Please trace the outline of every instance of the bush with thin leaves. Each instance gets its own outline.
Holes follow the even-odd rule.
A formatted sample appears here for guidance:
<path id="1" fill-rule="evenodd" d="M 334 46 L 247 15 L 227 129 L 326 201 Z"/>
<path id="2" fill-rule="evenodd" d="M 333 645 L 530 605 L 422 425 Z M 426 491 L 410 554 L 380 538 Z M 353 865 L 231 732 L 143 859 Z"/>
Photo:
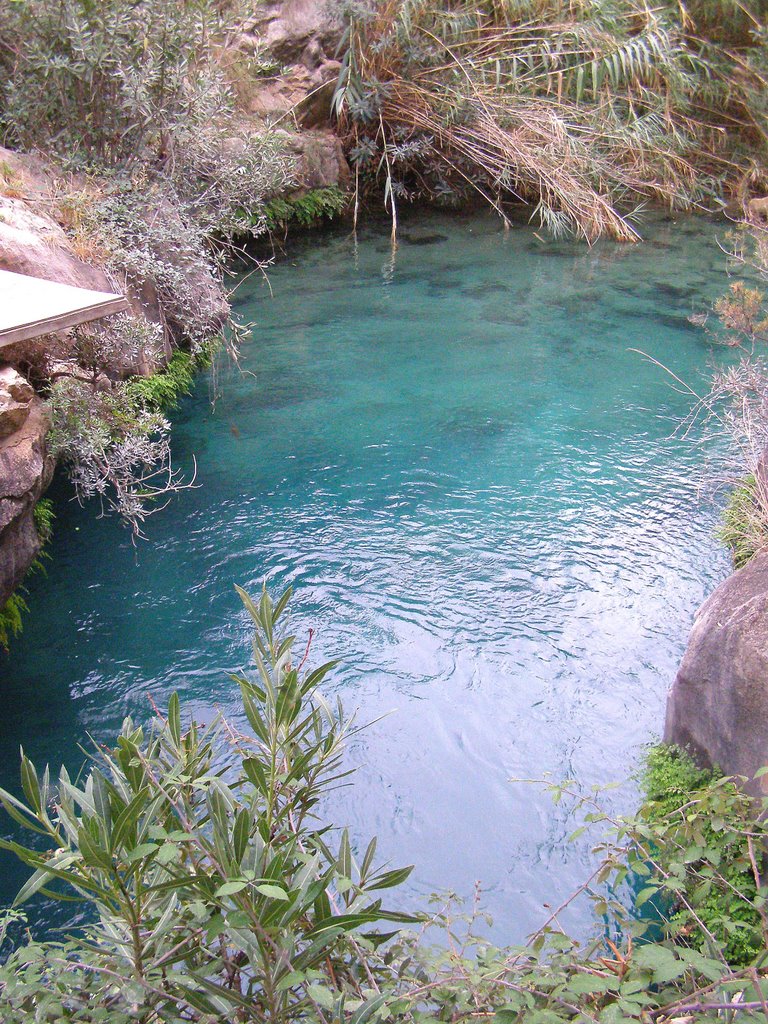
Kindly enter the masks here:
<path id="1" fill-rule="evenodd" d="M 8 1024 L 195 1022 L 199 1024 L 337 1024 L 496 1022 L 502 1024 L 661 1022 L 679 1018 L 721 1023 L 724 1011 L 743 1021 L 765 1021 L 768 1009 L 768 948 L 765 925 L 766 888 L 758 869 L 768 824 L 728 780 L 709 780 L 691 766 L 657 758 L 648 789 L 649 804 L 633 819 L 614 819 L 572 781 L 552 788 L 554 801 L 571 800 L 585 827 L 599 829 L 598 861 L 591 876 L 522 946 L 500 949 L 479 934 L 477 902 L 464 915 L 450 897 L 414 918 L 383 907 L 381 893 L 405 881 L 411 869 L 375 867 L 375 839 L 358 858 L 347 831 L 334 833 L 317 814 L 329 792 L 346 778 L 342 745 L 357 729 L 319 690 L 333 665 L 305 669 L 311 650 L 295 653 L 295 640 L 280 629 L 290 590 L 274 604 L 265 591 L 257 602 L 239 591 L 254 627 L 254 673 L 233 676 L 240 691 L 247 731 L 218 716 L 205 727 L 186 717 L 177 694 L 147 731 L 127 719 L 113 748 L 99 748 L 77 781 L 62 769 L 55 780 L 22 755 L 21 778 L 25 800 L 0 789 L 0 803 L 30 841 L 0 840 L 33 871 L 2 926 L 6 942 L 20 924 L 20 907 L 33 895 L 86 901 L 92 922 L 62 942 L 25 939 L 0 968 L 0 1017 Z M 568 902 L 585 894 L 593 900 L 597 924 L 591 940 L 565 934 L 557 919 Z M 753 948 L 738 966 L 728 962 L 726 947 L 712 928 L 711 892 L 725 886 L 715 925 L 730 937 L 748 933 Z M 665 920 L 634 916 L 615 896 L 630 882 L 638 905 L 652 903 Z"/>
<path id="2" fill-rule="evenodd" d="M 375 865 L 375 842 L 357 864 L 346 831 L 334 841 L 315 817 L 316 802 L 343 778 L 342 744 L 356 727 L 322 697 L 319 687 L 332 665 L 305 672 L 295 661 L 292 637 L 278 636 L 277 627 L 291 592 L 273 604 L 265 592 L 257 604 L 241 593 L 255 626 L 256 674 L 235 676 L 251 732 L 245 733 L 219 717 L 206 727 L 185 719 L 178 695 L 171 697 L 167 714 L 147 731 L 126 720 L 113 750 L 98 750 L 81 781 L 72 780 L 63 768 L 55 780 L 22 757 L 22 780 L 27 804 L 3 790 L 0 800 L 12 818 L 38 838 L 28 846 L 2 840 L 35 872 L 17 897 L 17 906 L 39 891 L 53 899 L 78 897 L 89 902 L 98 917 L 78 941 L 27 945 L 12 957 L 3 977 L 0 1007 L 2 1020 L 109 1020 L 290 1021 L 307 1017 L 320 1020 L 332 1002 L 360 999 L 369 984 L 355 936 L 364 928 L 368 948 L 380 940 L 374 926 L 408 919 L 383 908 L 380 893 L 404 880 L 410 869 L 383 870 Z"/>

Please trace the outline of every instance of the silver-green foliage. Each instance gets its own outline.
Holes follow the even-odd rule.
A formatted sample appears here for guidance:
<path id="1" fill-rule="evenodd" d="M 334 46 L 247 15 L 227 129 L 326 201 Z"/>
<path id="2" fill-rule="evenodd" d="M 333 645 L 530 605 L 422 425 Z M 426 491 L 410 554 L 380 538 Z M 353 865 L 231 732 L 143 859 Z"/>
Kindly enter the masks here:
<path id="1" fill-rule="evenodd" d="M 0 98 L 3 128 L 9 141 L 25 147 L 53 144 L 58 153 L 90 163 L 114 166 L 137 164 L 149 150 L 168 158 L 174 157 L 174 133 L 180 125 L 204 124 L 213 97 L 221 104 L 225 86 L 211 61 L 199 61 L 211 34 L 221 30 L 223 20 L 216 5 L 208 0 L 56 0 L 15 0 L 0 8 L 0 54 L 4 72 Z"/>
<path id="2" fill-rule="evenodd" d="M 158 501 L 185 486 L 172 466 L 169 436 L 169 423 L 156 408 L 152 408 L 134 395 L 126 383 L 97 386 L 76 377 L 63 377 L 53 382 L 49 394 L 52 427 L 47 439 L 50 452 L 64 467 L 81 502 L 95 497 L 100 501 L 102 512 L 116 513 L 139 537 L 145 519 L 165 503 Z"/>

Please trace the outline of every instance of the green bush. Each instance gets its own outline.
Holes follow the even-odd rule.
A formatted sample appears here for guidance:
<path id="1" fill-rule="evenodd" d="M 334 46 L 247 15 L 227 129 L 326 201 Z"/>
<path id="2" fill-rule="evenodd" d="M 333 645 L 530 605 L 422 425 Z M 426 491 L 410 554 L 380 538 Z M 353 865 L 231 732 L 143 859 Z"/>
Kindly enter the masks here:
<path id="1" fill-rule="evenodd" d="M 135 165 L 146 158 L 172 160 L 179 155 L 174 142 L 178 127 L 205 126 L 213 104 L 220 107 L 227 101 L 223 79 L 208 55 L 209 39 L 225 27 L 217 5 L 207 0 L 102 0 L 98 4 L 88 0 L 16 0 L 0 7 L 0 123 L 8 142 L 26 148 L 53 146 L 61 156 L 88 164 L 113 167 Z"/>
<path id="2" fill-rule="evenodd" d="M 1 790 L 0 801 L 13 818 L 38 837 L 29 847 L 0 838 L 0 845 L 15 852 L 34 872 L 16 900 L 17 906 L 39 891 L 53 899 L 85 898 L 98 913 L 79 941 L 25 945 L 10 961 L 0 980 L 0 1014 L 4 1022 L 74 1019 L 82 1021 L 266 1021 L 323 1020 L 338 1000 L 374 1009 L 382 1000 L 365 994 L 369 984 L 358 942 L 371 951 L 386 938 L 374 927 L 410 919 L 383 908 L 381 893 L 407 878 L 410 868 L 383 870 L 375 865 L 375 842 L 357 862 L 346 831 L 334 839 L 316 816 L 317 802 L 347 774 L 341 762 L 342 742 L 355 728 L 318 692 L 331 664 L 304 673 L 293 665 L 293 637 L 278 637 L 276 629 L 290 592 L 274 605 L 265 593 L 257 604 L 242 596 L 255 625 L 256 675 L 236 677 L 251 732 L 247 734 L 219 719 L 204 728 L 184 719 L 177 694 L 170 699 L 167 715 L 145 731 L 126 719 L 114 749 L 98 749 L 79 783 L 62 768 L 55 783 L 23 756 L 22 779 L 27 805 Z"/>
<path id="3" fill-rule="evenodd" d="M 640 816 L 659 830 L 660 841 L 655 857 L 661 872 L 675 876 L 679 887 L 672 899 L 673 912 L 671 929 L 704 953 L 715 941 L 730 964 L 742 967 L 751 963 L 763 948 L 764 940 L 761 910 L 764 898 L 758 894 L 757 861 L 762 859 L 760 837 L 767 835 L 764 827 L 755 823 L 756 810 L 750 799 L 741 792 L 735 782 L 716 769 L 700 769 L 688 753 L 676 747 L 662 744 L 649 750 L 642 782 L 646 799 Z"/>
<path id="4" fill-rule="evenodd" d="M 706 777 L 683 754 L 665 749 L 652 752 L 646 777 L 649 799 L 641 817 L 613 820 L 602 811 L 593 792 L 585 796 L 570 782 L 554 788 L 556 801 L 570 795 L 600 831 L 600 863 L 584 889 L 592 895 L 597 919 L 594 938 L 576 941 L 559 927 L 556 912 L 523 946 L 498 949 L 477 934 L 478 910 L 462 915 L 449 897 L 434 912 L 413 917 L 384 908 L 381 893 L 405 881 L 411 869 L 375 867 L 376 840 L 356 850 L 347 832 L 334 832 L 319 814 L 330 791 L 346 779 L 342 744 L 357 728 L 319 692 L 332 664 L 304 670 L 309 651 L 295 653 L 295 638 L 280 629 L 290 591 L 274 604 L 265 591 L 257 603 L 240 593 L 254 626 L 254 673 L 232 677 L 240 691 L 247 728 L 217 718 L 205 728 L 184 716 L 177 694 L 147 731 L 127 719 L 113 747 L 99 747 L 76 781 L 62 768 L 56 780 L 21 755 L 22 799 L 0 789 L 0 805 L 30 836 L 28 844 L 1 836 L 0 846 L 15 853 L 33 872 L 0 924 L 0 940 L 8 941 L 23 919 L 18 908 L 34 895 L 85 901 L 91 922 L 63 941 L 38 942 L 27 933 L 0 967 L 0 1018 L 7 1024 L 130 1024 L 382 1024 L 387 1021 L 415 1024 L 612 1024 L 690 1019 L 721 1024 L 725 1011 L 746 1022 L 763 1020 L 768 989 L 765 940 L 738 947 L 744 968 L 727 962 L 735 940 L 758 935 L 743 923 L 736 899 L 762 912 L 767 890 L 745 885 L 744 848 L 761 853 L 768 831 L 730 781 Z M 611 894 L 631 875 L 646 879 L 639 899 L 682 900 L 689 916 L 674 915 L 663 939 L 648 939 L 647 923 L 631 917 Z M 697 915 L 708 894 L 727 881 L 731 889 L 711 938 Z"/>

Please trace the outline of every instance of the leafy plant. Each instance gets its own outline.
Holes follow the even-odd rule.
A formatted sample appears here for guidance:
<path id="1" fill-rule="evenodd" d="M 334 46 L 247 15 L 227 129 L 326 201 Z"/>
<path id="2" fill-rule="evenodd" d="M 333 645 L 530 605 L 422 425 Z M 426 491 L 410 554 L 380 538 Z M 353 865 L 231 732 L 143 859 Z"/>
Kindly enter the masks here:
<path id="1" fill-rule="evenodd" d="M 62 462 L 81 502 L 94 497 L 100 500 L 103 512 L 111 511 L 119 515 L 136 537 L 141 536 L 141 528 L 148 516 L 164 506 L 158 502 L 194 483 L 185 483 L 173 467 L 169 439 L 169 424 L 156 408 L 144 404 L 129 384 L 122 383 L 101 387 L 68 375 L 53 382 L 48 396 L 53 423 L 47 440 L 51 454 Z"/>
<path id="2" fill-rule="evenodd" d="M 42 0 L 16 0 L 0 10 L 0 58 L 4 72 L 0 101 L 3 130 L 9 141 L 26 148 L 52 143 L 64 157 L 102 166 L 132 166 L 150 155 L 171 161 L 176 157 L 175 132 L 179 125 L 204 125 L 212 102 L 222 105 L 226 94 L 224 83 L 213 62 L 205 59 L 209 37 L 226 28 L 217 6 L 204 0 L 177 3 L 166 0 L 108 0 L 96 5 L 86 0 L 63 0 L 53 5 Z"/>
<path id="3" fill-rule="evenodd" d="M 47 498 L 41 498 L 35 505 L 33 511 L 33 516 L 36 529 L 39 537 L 44 546 L 50 541 L 53 531 L 53 524 L 56 517 L 52 500 Z"/>
<path id="4" fill-rule="evenodd" d="M 0 609 L 0 647 L 7 651 L 10 645 L 11 639 L 19 635 L 23 628 L 23 614 L 29 611 L 28 604 L 17 590 L 11 595 Z"/>
<path id="5" fill-rule="evenodd" d="M 739 570 L 752 558 L 758 549 L 764 530 L 757 492 L 757 482 L 754 475 L 749 475 L 731 491 L 723 516 L 719 534 L 721 541 L 730 549 L 734 567 Z"/>
<path id="6" fill-rule="evenodd" d="M 190 353 L 178 350 L 173 355 L 167 366 L 160 372 L 144 377 L 133 377 L 126 383 L 126 392 L 130 397 L 146 407 L 160 411 L 168 410 L 177 406 L 182 397 L 190 393 L 194 379 L 196 367 L 196 358 Z"/>
<path id="7" fill-rule="evenodd" d="M 326 219 L 333 219 L 343 212 L 348 204 L 348 197 L 336 186 L 311 189 L 301 195 L 296 196 L 278 197 L 269 201 L 264 210 L 267 230 L 285 229 L 294 222 L 303 228 L 309 228 Z"/>
<path id="8" fill-rule="evenodd" d="M 346 775 L 341 762 L 342 743 L 356 728 L 324 700 L 318 688 L 333 665 L 303 672 L 305 657 L 294 665 L 293 637 L 278 637 L 277 628 L 291 591 L 274 604 L 264 592 L 257 604 L 240 592 L 254 625 L 255 676 L 235 676 L 251 732 L 244 733 L 219 717 L 205 728 L 184 718 L 178 695 L 147 732 L 126 719 L 114 749 L 97 749 L 81 781 L 73 781 L 63 768 L 55 781 L 22 756 L 22 783 L 27 803 L 1 790 L 0 802 L 15 821 L 32 834 L 30 845 L 0 839 L 34 871 L 15 902 L 18 907 L 37 892 L 53 899 L 85 899 L 99 915 L 78 941 L 27 945 L 11 956 L 0 983 L 3 1021 L 78 1019 L 82 1021 L 263 1021 L 328 1020 L 353 1010 L 355 1021 L 365 1022 L 384 1001 L 370 987 L 358 941 L 371 950 L 385 939 L 375 926 L 408 919 L 383 907 L 380 893 L 407 878 L 410 869 L 383 870 L 374 866 L 375 841 L 357 864 L 346 831 L 335 842 L 315 817 L 318 801 Z"/>
<path id="9" fill-rule="evenodd" d="M 390 1021 L 427 1024 L 493 1020 L 499 1024 L 657 1022 L 688 1017 L 714 1024 L 727 1012 L 744 1021 L 764 1020 L 768 988 L 764 910 L 767 892 L 757 869 L 768 826 L 730 780 L 701 771 L 681 752 L 662 747 L 650 753 L 645 782 L 648 800 L 636 818 L 612 819 L 571 781 L 552 788 L 555 801 L 571 798 L 586 827 L 607 828 L 598 845 L 599 863 L 577 894 L 591 895 L 599 924 L 593 939 L 576 941 L 558 926 L 559 907 L 523 946 L 499 949 L 477 934 L 478 902 L 463 914 L 451 897 L 439 900 L 432 913 L 415 918 L 383 908 L 380 893 L 403 882 L 411 870 L 375 867 L 375 839 L 357 859 L 348 832 L 334 833 L 318 814 L 329 792 L 346 779 L 342 743 L 357 730 L 318 690 L 333 665 L 305 670 L 310 645 L 300 655 L 281 628 L 290 590 L 274 604 L 265 591 L 257 602 L 239 591 L 254 627 L 254 673 L 233 676 L 243 702 L 247 732 L 218 716 L 207 727 L 185 719 L 177 694 L 147 731 L 127 719 L 113 748 L 98 747 L 77 781 L 62 768 L 56 781 L 22 755 L 21 779 L 25 800 L 0 789 L 0 803 L 30 840 L 0 840 L 33 871 L 0 926 L 6 942 L 20 922 L 18 907 L 38 893 L 50 899 L 81 899 L 92 910 L 91 922 L 64 941 L 37 942 L 27 935 L 0 968 L 0 1016 L 10 1024 L 167 1022 L 357 1024 Z M 653 899 L 659 909 L 673 907 L 661 939 L 650 922 L 630 913 L 614 896 L 629 879 L 642 880 L 636 906 Z"/>
<path id="10" fill-rule="evenodd" d="M 662 744 L 650 750 L 642 783 L 647 798 L 640 815 L 655 827 L 657 848 L 653 856 L 659 873 L 675 879 L 671 894 L 671 930 L 703 953 L 719 948 L 728 963 L 739 967 L 751 964 L 764 948 L 766 920 L 759 863 L 762 859 L 762 843 L 768 831 L 755 820 L 755 807 L 732 780 L 719 771 L 699 768 L 685 751 Z"/>

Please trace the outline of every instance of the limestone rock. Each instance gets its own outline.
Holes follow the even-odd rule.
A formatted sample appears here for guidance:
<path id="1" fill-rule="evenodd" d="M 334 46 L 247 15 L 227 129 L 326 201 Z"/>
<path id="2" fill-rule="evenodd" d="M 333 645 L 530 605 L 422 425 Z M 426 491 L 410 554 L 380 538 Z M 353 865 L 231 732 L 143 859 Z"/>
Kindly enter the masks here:
<path id="1" fill-rule="evenodd" d="M 30 401 L 27 418 L 19 430 L 0 440 L 0 606 L 2 606 L 21 582 L 40 547 L 40 541 L 35 527 L 33 513 L 34 506 L 49 484 L 53 471 L 53 461 L 46 452 L 45 437 L 49 428 L 49 417 L 42 401 L 34 395 Z"/>
<path id="2" fill-rule="evenodd" d="M 105 272 L 86 263 L 75 254 L 65 232 L 52 216 L 42 212 L 38 205 L 44 203 L 45 180 L 39 161 L 33 161 L 0 147 L 0 162 L 14 171 L 14 187 L 0 192 L 0 269 L 100 291 L 112 291 L 115 287 Z"/>
<path id="3" fill-rule="evenodd" d="M 736 572 L 717 588 L 698 611 L 685 656 L 668 698 L 664 740 L 687 748 L 699 762 L 708 766 L 716 764 L 726 773 L 747 776 L 746 790 L 756 797 L 768 794 L 768 775 L 754 781 L 755 772 L 768 763 L 768 553 L 756 555 L 743 569 Z"/>
<path id="4" fill-rule="evenodd" d="M 298 157 L 298 176 L 304 188 L 308 189 L 335 185 L 343 190 L 348 186 L 351 177 L 340 140 L 329 130 L 304 131 L 290 142 L 291 147 Z"/>
<path id="5" fill-rule="evenodd" d="M 300 187 L 307 188 L 345 184 L 349 172 L 340 147 L 329 130 L 332 98 L 341 67 L 337 52 L 341 37 L 341 25 L 329 15 L 326 0 L 269 0 L 256 15 L 245 22 L 237 46 L 245 54 L 266 52 L 279 66 L 279 73 L 255 82 L 247 105 L 251 113 L 267 120 L 300 129 L 295 146 L 301 157 L 299 171 Z M 320 134 L 324 137 L 324 156 L 319 162 L 314 153 Z"/>
<path id="6" fill-rule="evenodd" d="M 11 366 L 0 368 L 0 438 L 8 436 L 18 430 L 24 423 L 28 416 L 31 402 L 34 396 L 34 392 L 30 384 L 15 370 Z"/>
<path id="7" fill-rule="evenodd" d="M 256 37 L 258 46 L 267 50 L 282 64 L 293 65 L 300 63 L 308 44 L 315 41 L 323 51 L 333 54 L 341 38 L 341 25 L 330 16 L 326 0 L 267 0 L 243 26 L 245 34 Z"/>

